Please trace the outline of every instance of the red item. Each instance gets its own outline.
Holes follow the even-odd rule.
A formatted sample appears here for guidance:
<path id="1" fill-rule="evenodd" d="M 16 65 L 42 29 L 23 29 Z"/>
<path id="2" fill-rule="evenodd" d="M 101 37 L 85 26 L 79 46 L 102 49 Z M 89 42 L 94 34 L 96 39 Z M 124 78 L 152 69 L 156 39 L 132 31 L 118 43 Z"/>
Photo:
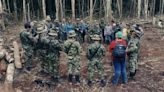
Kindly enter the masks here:
<path id="1" fill-rule="evenodd" d="M 112 41 L 109 46 L 109 52 L 112 53 L 112 51 L 115 47 L 116 46 L 116 42 L 125 46 L 126 48 L 127 46 L 127 44 L 125 40 L 123 39 L 117 39 L 113 41 Z M 112 58 L 113 58 L 113 57 L 112 56 Z"/>

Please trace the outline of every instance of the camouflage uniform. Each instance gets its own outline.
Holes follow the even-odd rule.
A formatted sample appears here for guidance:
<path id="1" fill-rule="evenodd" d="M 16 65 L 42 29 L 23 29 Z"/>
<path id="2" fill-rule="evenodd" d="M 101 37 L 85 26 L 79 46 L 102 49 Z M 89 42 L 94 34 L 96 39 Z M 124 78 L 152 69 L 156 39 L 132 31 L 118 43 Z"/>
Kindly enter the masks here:
<path id="1" fill-rule="evenodd" d="M 68 35 L 69 39 L 65 41 L 67 42 L 64 43 L 64 50 L 67 55 L 68 55 L 68 69 L 69 79 L 68 77 L 69 82 L 72 82 L 73 78 L 74 75 L 76 79 L 76 82 L 80 82 L 79 78 L 80 76 L 80 70 L 81 68 L 80 63 L 80 59 L 81 47 L 79 42 L 75 41 L 75 38 L 73 38 L 77 35 L 76 34 L 74 31 L 70 31 Z M 72 40 L 71 38 L 72 36 Z"/>
<path id="2" fill-rule="evenodd" d="M 39 53 L 42 55 L 42 62 L 41 66 L 44 72 L 45 72 L 51 75 L 54 80 L 55 78 L 55 81 L 58 81 L 59 75 L 59 64 L 60 52 L 58 51 L 61 51 L 61 45 L 58 40 L 56 40 L 57 33 L 54 31 L 54 33 L 51 32 L 54 30 L 51 30 L 49 34 L 50 35 L 46 37 L 42 37 L 39 43 L 41 44 L 39 45 L 42 45 L 41 51 L 43 52 Z"/>
<path id="3" fill-rule="evenodd" d="M 31 33 L 30 32 L 32 30 L 30 29 L 26 29 L 20 33 L 20 39 L 22 44 L 22 48 L 23 48 L 25 52 L 24 51 L 25 59 L 25 64 L 24 65 L 27 70 L 30 71 L 32 66 L 33 51 L 33 38 Z M 28 30 L 29 30 L 30 30 L 29 32 Z"/>
<path id="4" fill-rule="evenodd" d="M 100 80 L 101 78 L 101 83 L 104 83 L 103 76 L 104 78 L 104 69 L 102 60 L 105 55 L 106 51 L 105 53 L 105 49 L 103 45 L 99 43 L 98 44 L 96 43 L 92 43 L 87 49 L 87 58 L 89 59 L 88 66 L 88 85 L 92 84 L 94 74 L 95 70 L 96 69 L 97 69 L 99 76 Z M 92 39 L 93 40 L 100 40 L 100 39 L 99 35 L 94 35 Z M 96 38 L 97 36 L 98 38 L 98 39 Z"/>

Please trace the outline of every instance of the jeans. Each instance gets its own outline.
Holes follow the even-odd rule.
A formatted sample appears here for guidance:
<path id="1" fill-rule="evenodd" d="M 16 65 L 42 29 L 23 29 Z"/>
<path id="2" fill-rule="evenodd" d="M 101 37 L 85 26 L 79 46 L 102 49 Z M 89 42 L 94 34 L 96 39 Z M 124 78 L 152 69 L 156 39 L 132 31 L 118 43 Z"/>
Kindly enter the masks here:
<path id="1" fill-rule="evenodd" d="M 105 38 L 105 42 L 108 46 L 109 45 L 112 39 L 111 40 L 111 35 L 106 35 Z"/>
<path id="2" fill-rule="evenodd" d="M 125 84 L 127 83 L 127 79 L 126 68 L 126 60 L 124 59 L 114 59 L 113 64 L 114 64 L 114 68 L 115 72 L 114 71 L 115 76 L 114 74 L 114 79 L 112 81 L 113 84 L 116 85 L 118 84 L 119 78 L 121 74 L 122 79 L 122 83 Z"/>

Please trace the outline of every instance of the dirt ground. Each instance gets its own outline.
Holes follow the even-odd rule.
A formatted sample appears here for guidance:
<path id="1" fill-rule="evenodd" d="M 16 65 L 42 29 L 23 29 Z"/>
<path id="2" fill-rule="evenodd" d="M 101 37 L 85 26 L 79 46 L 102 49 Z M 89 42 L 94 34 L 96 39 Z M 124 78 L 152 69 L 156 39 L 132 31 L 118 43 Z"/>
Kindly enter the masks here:
<path id="1" fill-rule="evenodd" d="M 21 73 L 21 71 L 20 70 L 16 70 L 14 82 L 14 88 L 16 88 L 22 90 L 22 92 L 164 92 L 164 63 L 164 30 L 162 29 L 158 29 L 154 27 L 151 25 L 144 25 L 144 35 L 141 40 L 140 54 L 139 63 L 139 71 L 137 72 L 136 79 L 135 81 L 129 81 L 127 85 L 119 85 L 117 88 L 112 86 L 111 83 L 111 78 L 113 75 L 113 66 L 110 66 L 110 61 L 111 63 L 110 57 L 108 51 L 104 60 L 105 74 L 108 81 L 107 85 L 103 88 L 99 86 L 99 82 L 95 82 L 94 86 L 90 88 L 86 85 L 87 71 L 87 62 L 88 62 L 85 56 L 85 50 L 87 46 L 87 44 L 83 44 L 84 51 L 81 56 L 81 66 L 82 64 L 81 73 L 82 76 L 81 79 L 82 80 L 80 85 L 74 85 L 68 84 L 66 77 L 67 67 L 66 62 L 67 64 L 66 55 L 62 52 L 61 51 L 60 63 L 61 61 L 60 68 L 61 76 L 62 76 L 60 84 L 56 86 L 52 85 L 53 86 L 45 85 L 39 85 L 34 82 L 33 81 L 37 78 L 47 79 L 50 77 L 48 76 L 41 76 L 37 73 L 40 69 L 39 65 L 39 61 L 37 58 L 34 60 L 35 64 L 34 65 L 35 67 L 30 74 Z M 19 33 L 21 29 L 20 27 L 16 26 L 9 28 L 8 32 L 2 33 L 8 38 L 13 37 L 17 39 L 19 42 Z M 15 28 L 13 29 L 11 31 L 11 28 Z M 116 88 L 117 90 L 113 90 Z"/>

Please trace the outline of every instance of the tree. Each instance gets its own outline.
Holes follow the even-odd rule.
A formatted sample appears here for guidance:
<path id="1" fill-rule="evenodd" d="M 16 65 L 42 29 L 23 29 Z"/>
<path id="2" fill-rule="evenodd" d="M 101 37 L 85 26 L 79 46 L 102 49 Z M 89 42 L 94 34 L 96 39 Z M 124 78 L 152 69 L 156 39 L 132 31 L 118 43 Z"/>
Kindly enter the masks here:
<path id="1" fill-rule="evenodd" d="M 145 16 L 146 21 L 148 18 L 148 0 L 144 0 L 145 4 L 144 2 L 144 6 Z"/>
<path id="2" fill-rule="evenodd" d="M 23 0 L 23 21 L 26 22 L 27 21 L 26 8 L 26 0 Z"/>
<path id="3" fill-rule="evenodd" d="M 112 4 L 112 0 L 106 0 L 106 16 L 107 20 L 108 20 L 113 18 L 112 13 L 112 7 L 111 9 Z"/>
<path id="4" fill-rule="evenodd" d="M 44 20 L 46 17 L 46 7 L 45 0 L 42 0 L 42 3 L 43 15 Z"/>
<path id="5" fill-rule="evenodd" d="M 71 0 L 71 4 L 72 14 L 72 18 L 74 21 L 75 17 L 75 0 Z"/>
<path id="6" fill-rule="evenodd" d="M 141 13 L 141 0 L 138 0 L 138 4 L 137 7 L 138 5 L 138 10 L 137 15 L 138 19 L 140 19 Z"/>
<path id="7" fill-rule="evenodd" d="M 4 19 L 3 14 L 3 10 L 2 1 L 0 0 L 0 31 L 3 30 L 5 30 Z"/>
<path id="8" fill-rule="evenodd" d="M 90 0 L 90 23 L 92 23 L 93 17 L 93 0 Z"/>
<path id="9" fill-rule="evenodd" d="M 56 12 L 56 19 L 59 20 L 59 0 L 55 0 Z"/>
<path id="10" fill-rule="evenodd" d="M 63 5 L 62 0 L 60 0 L 60 7 L 61 19 L 63 18 L 63 11 L 64 13 L 63 9 Z"/>
<path id="11" fill-rule="evenodd" d="M 16 0 L 13 0 L 14 4 L 14 9 L 15 17 L 15 21 L 18 21 L 18 17 L 17 8 L 17 4 Z"/>
<path id="12" fill-rule="evenodd" d="M 118 10 L 120 19 L 122 16 L 122 0 L 117 0 Z"/>

